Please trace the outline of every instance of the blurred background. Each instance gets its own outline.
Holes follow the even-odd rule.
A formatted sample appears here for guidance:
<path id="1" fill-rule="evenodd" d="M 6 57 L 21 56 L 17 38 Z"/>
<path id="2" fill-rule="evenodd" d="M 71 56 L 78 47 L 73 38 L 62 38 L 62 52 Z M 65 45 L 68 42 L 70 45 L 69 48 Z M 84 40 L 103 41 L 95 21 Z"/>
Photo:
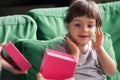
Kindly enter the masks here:
<path id="1" fill-rule="evenodd" d="M 25 14 L 28 10 L 38 8 L 43 8 L 58 7 L 65 7 L 70 5 L 68 4 L 70 4 L 72 0 L 0 0 L 0 16 L 12 15 L 17 14 Z M 94 0 L 98 3 L 103 3 L 116 1 L 120 1 L 120 0 Z"/>

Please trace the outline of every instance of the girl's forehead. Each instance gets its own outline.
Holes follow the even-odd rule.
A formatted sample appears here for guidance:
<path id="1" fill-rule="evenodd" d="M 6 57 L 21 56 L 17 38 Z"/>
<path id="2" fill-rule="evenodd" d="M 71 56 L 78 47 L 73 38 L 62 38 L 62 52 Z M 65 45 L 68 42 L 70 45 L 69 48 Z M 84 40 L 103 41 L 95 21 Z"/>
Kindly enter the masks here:
<path id="1" fill-rule="evenodd" d="M 91 22 L 95 22 L 97 21 L 93 18 L 89 18 L 86 16 L 80 16 L 82 17 L 77 17 L 73 18 L 72 22 L 73 21 L 81 21 L 79 22 L 86 21 Z"/>

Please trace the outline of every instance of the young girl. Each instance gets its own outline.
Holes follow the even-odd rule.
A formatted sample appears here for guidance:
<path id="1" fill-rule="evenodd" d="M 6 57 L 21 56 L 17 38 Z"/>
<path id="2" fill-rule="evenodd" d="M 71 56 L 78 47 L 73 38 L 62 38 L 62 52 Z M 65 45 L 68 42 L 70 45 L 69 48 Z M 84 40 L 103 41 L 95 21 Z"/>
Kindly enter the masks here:
<path id="1" fill-rule="evenodd" d="M 78 63 L 74 74 L 74 78 L 70 78 L 73 80 L 73 79 L 78 80 L 105 80 L 105 78 L 103 75 L 103 73 L 109 76 L 113 76 L 115 74 L 116 70 L 116 65 L 114 61 L 113 61 L 105 50 L 103 46 L 103 44 L 104 36 L 102 31 L 100 28 L 100 27 L 102 24 L 101 15 L 99 9 L 95 3 L 91 1 L 81 0 L 75 0 L 70 6 L 68 9 L 68 12 L 65 20 L 66 26 L 68 30 L 68 34 L 66 36 L 66 40 L 64 43 L 60 44 L 54 48 L 55 50 L 70 54 L 74 56 L 77 59 Z M 39 80 L 47 80 L 41 76 L 43 75 L 42 74 L 38 73 L 37 78 Z M 96 40 L 93 39 L 95 38 L 94 36 L 96 35 Z"/>

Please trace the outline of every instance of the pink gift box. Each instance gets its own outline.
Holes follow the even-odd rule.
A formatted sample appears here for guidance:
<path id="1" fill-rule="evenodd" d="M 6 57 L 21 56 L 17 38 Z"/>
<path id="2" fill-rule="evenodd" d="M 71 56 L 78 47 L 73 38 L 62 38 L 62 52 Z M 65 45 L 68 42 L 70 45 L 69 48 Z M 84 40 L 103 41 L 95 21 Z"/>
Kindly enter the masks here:
<path id="1" fill-rule="evenodd" d="M 17 66 L 18 67 L 19 67 L 21 71 L 25 72 L 32 67 L 31 66 L 31 65 L 27 60 L 22 54 L 14 45 L 10 40 L 3 48 L 10 57 L 14 62 Z"/>
<path id="2" fill-rule="evenodd" d="M 50 49 L 46 49 L 44 55 L 41 66 L 40 67 L 40 71 L 45 78 L 50 79 L 59 80 L 63 80 L 68 78 L 72 78 L 74 75 L 75 68 L 77 63 L 74 57 L 71 55 L 64 53 L 60 52 Z"/>

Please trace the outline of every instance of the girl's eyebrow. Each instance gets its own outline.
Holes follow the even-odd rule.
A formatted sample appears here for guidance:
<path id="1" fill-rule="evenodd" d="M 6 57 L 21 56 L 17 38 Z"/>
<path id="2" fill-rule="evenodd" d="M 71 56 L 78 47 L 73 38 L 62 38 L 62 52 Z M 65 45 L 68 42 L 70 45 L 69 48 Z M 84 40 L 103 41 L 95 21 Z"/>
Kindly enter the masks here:
<path id="1" fill-rule="evenodd" d="M 80 22 L 82 21 L 78 18 L 74 18 L 76 19 L 73 19 L 73 21 L 80 21 Z"/>
<path id="2" fill-rule="evenodd" d="M 96 22 L 92 21 L 87 21 L 89 22 L 87 23 L 96 24 Z M 75 21 L 82 22 L 84 21 L 78 20 L 72 20 Z"/>
<path id="3" fill-rule="evenodd" d="M 96 24 L 96 22 L 92 21 L 87 22 L 90 23 Z"/>
<path id="4" fill-rule="evenodd" d="M 88 21 L 88 23 L 97 23 L 94 21 Z"/>

